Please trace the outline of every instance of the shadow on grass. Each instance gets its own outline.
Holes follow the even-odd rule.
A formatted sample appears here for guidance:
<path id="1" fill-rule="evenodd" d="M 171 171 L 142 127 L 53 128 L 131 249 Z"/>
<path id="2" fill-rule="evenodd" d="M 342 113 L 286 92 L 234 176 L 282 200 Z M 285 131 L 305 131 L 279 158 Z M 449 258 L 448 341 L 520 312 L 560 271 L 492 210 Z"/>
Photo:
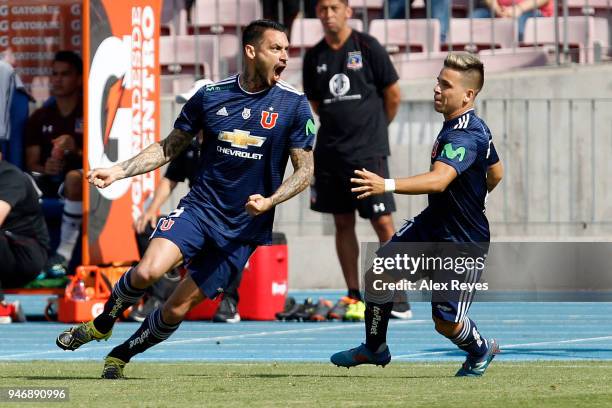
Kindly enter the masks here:
<path id="1" fill-rule="evenodd" d="M 406 375 L 384 376 L 378 376 L 373 374 L 365 375 L 355 375 L 349 370 L 344 372 L 344 375 L 340 374 L 321 374 L 317 373 L 309 374 L 267 374 L 263 373 L 249 374 L 238 374 L 230 376 L 227 378 L 236 379 L 238 378 L 245 379 L 251 378 L 258 379 L 307 378 L 319 379 L 322 378 L 350 378 L 379 379 L 425 379 L 429 378 L 433 379 L 437 379 L 445 377 L 454 377 L 454 375 L 443 376 L 437 375 Z M 218 379 L 218 376 L 191 374 L 185 374 L 181 377 L 213 378 Z"/>
<path id="2" fill-rule="evenodd" d="M 17 375 L 13 376 L 4 376 L 0 377 L 0 378 L 5 379 L 14 379 L 44 381 L 73 380 L 105 380 L 98 376 L 73 376 L 69 375 L 63 376 L 22 376 Z M 154 378 L 130 377 L 126 379 L 133 380 L 145 380 L 150 379 L 157 380 Z M 104 381 L 109 381 L 108 379 Z"/>

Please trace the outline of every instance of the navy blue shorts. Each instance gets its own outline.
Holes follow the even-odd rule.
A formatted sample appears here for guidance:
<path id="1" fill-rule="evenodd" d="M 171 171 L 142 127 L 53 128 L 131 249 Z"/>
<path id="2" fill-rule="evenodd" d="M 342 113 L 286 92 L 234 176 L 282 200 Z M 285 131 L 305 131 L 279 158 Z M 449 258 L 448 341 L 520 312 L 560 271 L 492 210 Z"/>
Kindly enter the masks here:
<path id="1" fill-rule="evenodd" d="M 207 298 L 213 299 L 225 290 L 229 285 L 242 270 L 257 246 L 228 240 L 203 221 L 196 210 L 187 205 L 180 203 L 178 208 L 165 217 L 160 218 L 156 228 L 149 239 L 164 238 L 178 246 L 183 256 L 187 271 Z"/>
<path id="2" fill-rule="evenodd" d="M 447 283 L 448 287 L 444 290 L 431 290 L 432 300 L 431 304 L 432 310 L 432 315 L 442 320 L 452 322 L 460 322 L 467 313 L 472 303 L 476 290 L 462 290 L 458 288 L 470 286 L 460 284 L 474 284 L 480 281 L 484 268 L 473 267 L 460 273 L 453 271 L 437 271 L 431 272 L 427 275 L 415 274 L 414 280 L 421 278 L 427 279 L 431 278 L 434 282 Z M 424 216 L 417 216 L 404 224 L 393 236 L 391 240 L 377 251 L 378 256 L 393 256 L 402 243 L 426 243 L 423 247 L 423 251 L 430 251 L 425 255 L 433 255 L 443 259 L 447 257 L 457 257 L 463 254 L 474 258 L 480 256 L 486 258 L 486 250 L 479 245 L 475 246 L 471 244 L 440 242 L 440 238 L 434 231 L 435 227 L 428 223 Z M 455 281 L 456 291 L 451 285 L 451 281 Z M 418 244 L 415 248 L 419 248 Z"/>

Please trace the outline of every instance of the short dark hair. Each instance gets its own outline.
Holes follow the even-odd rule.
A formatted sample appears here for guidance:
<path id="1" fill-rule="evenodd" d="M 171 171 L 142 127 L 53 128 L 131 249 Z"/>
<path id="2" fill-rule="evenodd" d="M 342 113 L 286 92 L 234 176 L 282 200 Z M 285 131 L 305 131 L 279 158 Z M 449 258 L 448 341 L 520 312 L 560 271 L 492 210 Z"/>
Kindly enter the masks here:
<path id="1" fill-rule="evenodd" d="M 263 19 L 259 19 L 251 22 L 244 30 L 242 34 L 242 45 L 243 47 L 248 44 L 251 45 L 257 45 L 260 41 L 263 34 L 266 30 L 271 29 L 282 32 L 287 34 L 287 28 L 282 24 L 278 22 L 271 20 Z"/>
<path id="2" fill-rule="evenodd" d="M 67 63 L 75 69 L 80 76 L 83 72 L 83 63 L 81 57 L 73 51 L 65 50 L 61 50 L 56 53 L 54 57 L 54 62 L 62 62 Z"/>

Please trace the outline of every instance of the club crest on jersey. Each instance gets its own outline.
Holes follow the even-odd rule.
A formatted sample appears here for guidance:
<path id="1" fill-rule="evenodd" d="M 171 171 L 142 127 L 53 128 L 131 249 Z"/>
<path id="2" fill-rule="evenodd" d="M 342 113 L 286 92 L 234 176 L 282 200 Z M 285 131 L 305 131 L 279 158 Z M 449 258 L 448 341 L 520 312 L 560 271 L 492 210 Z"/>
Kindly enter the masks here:
<path id="1" fill-rule="evenodd" d="M 431 154 L 431 158 L 433 159 L 437 156 L 437 152 L 439 143 L 439 140 L 436 140 L 433 147 Z"/>
<path id="2" fill-rule="evenodd" d="M 358 70 L 362 68 L 363 66 L 363 60 L 362 55 L 360 51 L 353 51 L 355 52 L 350 52 L 348 53 L 348 57 L 347 68 L 353 70 Z"/>
<path id="3" fill-rule="evenodd" d="M 242 118 L 245 120 L 249 119 L 251 115 L 251 109 L 249 108 L 244 108 L 242 112 Z"/>
<path id="4" fill-rule="evenodd" d="M 163 220 L 160 226 L 160 230 L 162 231 L 166 231 L 170 229 L 173 226 L 174 222 L 175 221 L 169 218 L 167 218 Z"/>
<path id="5" fill-rule="evenodd" d="M 262 127 L 266 129 L 271 129 L 275 127 L 278 116 L 278 113 L 274 112 L 264 111 L 262 111 L 261 121 L 260 122 Z"/>

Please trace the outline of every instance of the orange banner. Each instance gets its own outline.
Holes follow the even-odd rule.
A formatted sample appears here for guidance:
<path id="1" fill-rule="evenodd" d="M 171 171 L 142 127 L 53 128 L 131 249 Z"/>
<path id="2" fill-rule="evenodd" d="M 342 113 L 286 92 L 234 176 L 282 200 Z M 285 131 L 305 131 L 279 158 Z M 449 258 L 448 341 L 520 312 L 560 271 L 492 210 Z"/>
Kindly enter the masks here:
<path id="1" fill-rule="evenodd" d="M 0 51 L 6 60 L 14 66 L 17 73 L 25 84 L 27 90 L 41 103 L 49 96 L 49 79 L 54 53 L 60 50 L 71 50 L 81 54 L 82 0 L 0 0 Z"/>
<path id="2" fill-rule="evenodd" d="M 159 28 L 161 8 L 161 0 L 86 0 L 84 4 L 84 20 L 83 29 L 85 86 L 85 135 L 85 171 L 92 168 L 112 166 L 133 156 L 150 144 L 159 140 L 160 127 L 159 122 Z M 103 264 L 136 260 L 138 256 L 133 223 L 142 212 L 145 201 L 151 199 L 159 176 L 157 171 L 119 181 L 104 189 L 98 189 L 85 183 L 83 258 L 83 264 Z"/>

